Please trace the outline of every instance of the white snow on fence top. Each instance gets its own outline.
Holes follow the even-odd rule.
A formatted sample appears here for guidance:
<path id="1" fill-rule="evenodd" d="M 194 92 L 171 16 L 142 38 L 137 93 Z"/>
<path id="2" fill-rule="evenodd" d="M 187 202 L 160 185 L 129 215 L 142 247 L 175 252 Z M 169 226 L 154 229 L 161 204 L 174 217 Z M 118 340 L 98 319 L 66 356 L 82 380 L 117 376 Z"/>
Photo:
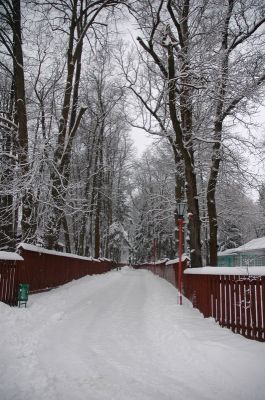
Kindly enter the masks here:
<path id="1" fill-rule="evenodd" d="M 218 256 L 223 256 L 231 254 L 239 253 L 248 252 L 259 250 L 265 250 L 265 237 L 261 237 L 261 238 L 254 239 L 241 246 L 237 247 L 238 248 L 228 249 L 226 250 L 218 253 Z"/>
<path id="2" fill-rule="evenodd" d="M 106 261 L 110 262 L 113 261 L 107 258 L 101 257 L 100 257 L 98 260 L 102 261 Z"/>
<path id="3" fill-rule="evenodd" d="M 30 251 L 35 252 L 42 254 L 48 254 L 53 255 L 80 259 L 88 261 L 101 262 L 99 261 L 101 260 L 90 257 L 88 257 L 80 256 L 75 254 L 69 253 L 65 253 L 53 250 L 50 250 L 37 246 L 26 243 L 20 243 L 18 247 L 18 249 L 22 249 Z"/>
<path id="4" fill-rule="evenodd" d="M 3 260 L 19 261 L 23 261 L 23 258 L 18 254 L 14 252 L 0 251 L 0 261 Z"/>
<path id="5" fill-rule="evenodd" d="M 245 275 L 243 276 L 250 275 L 265 276 L 265 266 L 255 267 L 213 267 L 207 266 L 209 267 L 197 268 L 189 268 L 184 271 L 185 274 L 212 275 Z"/>
<path id="6" fill-rule="evenodd" d="M 175 258 L 177 259 L 170 260 L 166 262 L 166 265 L 170 265 L 175 264 L 179 262 L 179 258 Z M 182 262 L 188 261 L 191 259 L 184 253 L 181 258 Z"/>
<path id="7" fill-rule="evenodd" d="M 162 259 L 155 262 L 154 264 L 157 265 L 166 263 L 169 259 L 167 258 L 163 259 Z"/>

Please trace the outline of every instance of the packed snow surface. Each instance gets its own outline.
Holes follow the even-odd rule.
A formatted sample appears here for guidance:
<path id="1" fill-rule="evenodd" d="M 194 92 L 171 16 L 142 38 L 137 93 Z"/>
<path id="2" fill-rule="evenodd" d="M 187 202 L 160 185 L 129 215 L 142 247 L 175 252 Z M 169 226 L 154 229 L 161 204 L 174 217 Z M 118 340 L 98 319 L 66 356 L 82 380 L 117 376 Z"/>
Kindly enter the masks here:
<path id="1" fill-rule="evenodd" d="M 172 285 L 148 271 L 125 268 L 119 271 L 112 271 L 107 274 L 82 278 L 49 292 L 30 296 L 27 308 L 12 308 L 0 302 L 1 333 L 0 338 L 1 359 L 0 368 L 0 400 L 7 400 L 194 400 L 264 400 L 265 386 L 264 372 L 265 366 L 265 344 L 249 340 L 220 327 L 213 319 L 206 319 L 185 300 L 183 306 L 178 305 L 178 293 Z"/>

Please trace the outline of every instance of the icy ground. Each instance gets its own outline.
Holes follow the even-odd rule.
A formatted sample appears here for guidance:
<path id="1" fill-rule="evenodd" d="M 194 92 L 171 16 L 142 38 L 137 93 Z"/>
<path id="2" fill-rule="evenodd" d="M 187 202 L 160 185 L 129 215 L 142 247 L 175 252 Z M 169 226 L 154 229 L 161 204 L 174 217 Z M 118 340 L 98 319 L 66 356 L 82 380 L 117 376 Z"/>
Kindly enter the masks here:
<path id="1" fill-rule="evenodd" d="M 248 340 L 219 327 L 212 319 L 205 319 L 185 301 L 183 306 L 177 305 L 177 291 L 172 285 L 149 272 L 132 270 L 126 267 L 119 271 L 115 271 L 99 276 L 86 277 L 49 292 L 30 296 L 27 309 L 12 308 L 0 302 L 0 400 L 176 400 L 246 400 L 265 400 L 265 344 Z"/>

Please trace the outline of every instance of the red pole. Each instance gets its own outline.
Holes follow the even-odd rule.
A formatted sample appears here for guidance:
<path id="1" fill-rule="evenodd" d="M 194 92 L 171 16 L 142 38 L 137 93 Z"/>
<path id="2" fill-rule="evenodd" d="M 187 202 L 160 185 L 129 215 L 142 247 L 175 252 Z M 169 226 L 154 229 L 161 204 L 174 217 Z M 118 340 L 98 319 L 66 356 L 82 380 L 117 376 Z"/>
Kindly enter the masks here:
<path id="1" fill-rule="evenodd" d="M 153 248 L 154 256 L 154 263 L 156 263 L 156 239 L 154 239 L 154 246 L 153 244 L 154 250 Z"/>
<path id="2" fill-rule="evenodd" d="M 183 219 L 179 218 L 178 220 L 179 226 L 179 248 L 178 252 L 179 258 L 178 268 L 179 266 L 178 275 L 178 281 L 179 299 L 179 304 L 182 305 L 182 246 L 183 228 Z"/>

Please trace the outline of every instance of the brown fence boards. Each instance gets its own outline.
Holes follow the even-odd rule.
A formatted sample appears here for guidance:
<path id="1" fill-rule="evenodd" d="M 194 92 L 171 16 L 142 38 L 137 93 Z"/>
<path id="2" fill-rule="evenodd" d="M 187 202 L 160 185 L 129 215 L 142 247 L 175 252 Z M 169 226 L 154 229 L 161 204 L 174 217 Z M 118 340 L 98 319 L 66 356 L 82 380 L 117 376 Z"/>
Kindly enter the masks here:
<path id="1" fill-rule="evenodd" d="M 225 275 L 210 275 L 184 274 L 184 284 L 186 296 L 204 315 L 205 317 L 210 316 L 214 318 L 221 326 L 229 328 L 234 332 L 239 333 L 248 338 L 265 341 L 265 331 L 264 327 L 265 313 L 265 276 L 258 277 Z M 194 293 L 196 296 L 196 304 L 194 301 Z"/>
<path id="2" fill-rule="evenodd" d="M 261 289 L 262 299 L 261 303 L 262 313 L 262 337 L 265 342 L 265 281 L 264 277 L 261 283 L 262 291 Z"/>
<path id="3" fill-rule="evenodd" d="M 0 301 L 11 305 L 15 305 L 16 303 L 16 292 L 17 288 L 16 271 L 17 265 L 20 261 L 10 260 L 0 260 Z"/>
<path id="4" fill-rule="evenodd" d="M 235 300 L 235 294 L 236 296 L 235 289 L 235 284 L 234 277 L 232 277 L 232 278 L 230 281 L 230 291 L 231 301 L 230 299 L 231 305 L 231 324 L 230 326 L 233 332 L 236 332 L 236 320 L 235 305 L 236 301 Z"/>
<path id="5" fill-rule="evenodd" d="M 16 260 L 0 260 L 0 301 L 4 302 L 12 306 L 17 304 L 18 288 L 19 283 L 29 283 L 30 293 L 35 293 L 47 290 L 64 284 L 72 280 L 81 278 L 87 275 L 101 274 L 109 271 L 116 265 L 112 261 L 104 259 L 100 260 L 90 259 L 73 255 L 53 252 L 46 252 L 48 251 L 39 247 L 39 251 L 33 251 L 29 249 L 21 247 L 20 253 L 24 260 L 14 261 Z"/>
<path id="6" fill-rule="evenodd" d="M 33 252 L 29 250 L 22 249 L 21 254 L 24 259 L 23 265 L 21 267 L 19 273 L 19 279 L 20 281 L 24 279 L 30 286 L 30 293 L 37 292 L 62 285 L 74 279 L 78 279 L 86 275 L 99 274 L 110 270 L 111 263 L 85 260 L 77 258 L 72 258 L 68 256 L 50 254 Z"/>
<path id="7" fill-rule="evenodd" d="M 250 305 L 251 321 L 252 333 L 253 337 L 257 337 L 257 327 L 256 308 L 256 300 L 255 302 L 256 290 L 257 286 L 251 285 L 250 290 Z"/>
<path id="8" fill-rule="evenodd" d="M 20 280 L 25 277 L 30 286 L 30 293 L 46 290 L 66 283 L 74 279 L 78 279 L 87 275 L 99 274 L 107 272 L 112 268 L 113 262 L 104 260 L 104 261 L 91 260 L 68 255 L 42 253 L 40 248 L 40 252 L 33 251 L 21 248 L 21 254 L 24 259 L 22 267 L 20 270 Z"/>
<path id="9" fill-rule="evenodd" d="M 262 322 L 261 303 L 261 288 L 262 290 L 261 283 L 261 279 L 258 279 L 256 287 L 256 292 L 255 294 L 257 299 L 256 306 L 256 329 L 257 327 L 256 334 L 257 337 L 260 341 L 262 338 Z"/>

